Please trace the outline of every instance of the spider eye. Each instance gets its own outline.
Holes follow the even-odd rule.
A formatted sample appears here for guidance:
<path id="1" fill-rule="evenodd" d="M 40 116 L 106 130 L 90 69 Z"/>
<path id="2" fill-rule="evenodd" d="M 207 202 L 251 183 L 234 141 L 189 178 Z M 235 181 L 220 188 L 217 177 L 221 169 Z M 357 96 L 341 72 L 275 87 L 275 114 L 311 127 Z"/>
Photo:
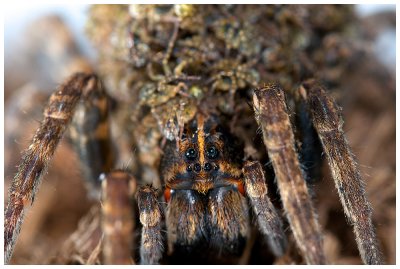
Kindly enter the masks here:
<path id="1" fill-rule="evenodd" d="M 218 150 L 213 146 L 212 146 L 208 148 L 206 153 L 208 158 L 213 159 L 217 158 L 218 156 Z"/>
<path id="2" fill-rule="evenodd" d="M 193 148 L 189 148 L 185 153 L 186 158 L 189 160 L 195 160 L 197 155 L 197 153 L 195 149 Z"/>

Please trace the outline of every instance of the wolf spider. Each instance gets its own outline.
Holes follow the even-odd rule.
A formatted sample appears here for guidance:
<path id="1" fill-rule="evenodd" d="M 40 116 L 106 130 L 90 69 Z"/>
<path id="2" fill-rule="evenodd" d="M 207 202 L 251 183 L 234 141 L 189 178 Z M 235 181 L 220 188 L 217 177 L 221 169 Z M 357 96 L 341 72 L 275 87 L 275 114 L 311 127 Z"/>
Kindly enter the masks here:
<path id="1" fill-rule="evenodd" d="M 140 263 L 145 264 L 159 263 L 164 255 L 164 241 L 162 233 L 164 214 L 166 220 L 168 252 L 174 262 L 196 261 L 201 263 L 220 262 L 237 262 L 249 240 L 250 220 L 248 207 L 252 208 L 260 230 L 274 255 L 281 256 L 286 252 L 287 239 L 283 229 L 283 222 L 268 195 L 268 189 L 263 169 L 259 161 L 249 160 L 243 161 L 243 145 L 220 120 L 218 115 L 199 110 L 193 120 L 184 126 L 177 140 L 166 142 L 160 168 L 164 197 L 167 205 L 164 213 L 157 191 L 151 185 L 141 186 L 136 191 L 136 179 L 126 171 L 112 170 L 113 156 L 111 152 L 109 132 L 107 121 L 107 98 L 99 80 L 95 75 L 78 73 L 65 82 L 51 97 L 44 113 L 44 119 L 24 155 L 9 192 L 9 198 L 5 213 L 5 263 L 9 262 L 16 242 L 27 206 L 33 202 L 38 186 L 60 140 L 73 118 L 71 136 L 78 140 L 88 159 L 82 161 L 91 171 L 92 175 L 109 172 L 101 175 L 103 192 L 102 198 L 103 258 L 104 263 L 124 264 L 133 262 L 131 255 L 132 248 L 134 219 L 130 205 L 135 192 L 138 205 L 142 232 L 140 250 Z M 263 140 L 274 171 L 284 210 L 298 248 L 307 264 L 326 264 L 322 236 L 300 164 L 285 99 L 285 93 L 278 84 L 268 84 L 255 90 L 253 94 L 253 106 L 256 120 L 263 135 Z M 362 260 L 367 264 L 379 264 L 383 263 L 371 219 L 371 209 L 366 197 L 361 176 L 342 130 L 342 120 L 337 106 L 318 83 L 312 80 L 302 83 L 295 96 L 305 108 L 310 121 L 318 134 L 346 215 L 353 227 Z"/>

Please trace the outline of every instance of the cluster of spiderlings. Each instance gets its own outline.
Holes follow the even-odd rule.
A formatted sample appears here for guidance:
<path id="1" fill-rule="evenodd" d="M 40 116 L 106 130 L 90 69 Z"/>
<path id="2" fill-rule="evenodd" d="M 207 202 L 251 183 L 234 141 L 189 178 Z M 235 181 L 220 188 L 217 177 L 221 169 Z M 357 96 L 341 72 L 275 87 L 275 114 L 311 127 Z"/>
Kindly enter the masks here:
<path id="1" fill-rule="evenodd" d="M 333 88 L 340 84 L 340 80 L 352 59 L 355 48 L 348 40 L 353 38 L 352 23 L 354 17 L 350 6 L 329 5 L 327 6 L 287 5 L 173 5 L 97 5 L 91 8 L 87 32 L 100 54 L 99 71 L 111 95 L 121 103 L 127 103 L 132 111 L 136 110 L 143 117 L 150 115 L 156 120 L 145 128 L 157 128 L 163 136 L 169 139 L 177 138 L 181 127 L 195 115 L 199 104 L 205 103 L 208 110 L 231 114 L 236 113 L 237 99 L 246 95 L 237 93 L 253 89 L 265 82 L 278 81 L 286 89 L 292 89 L 302 81 L 311 77 L 320 79 Z"/>

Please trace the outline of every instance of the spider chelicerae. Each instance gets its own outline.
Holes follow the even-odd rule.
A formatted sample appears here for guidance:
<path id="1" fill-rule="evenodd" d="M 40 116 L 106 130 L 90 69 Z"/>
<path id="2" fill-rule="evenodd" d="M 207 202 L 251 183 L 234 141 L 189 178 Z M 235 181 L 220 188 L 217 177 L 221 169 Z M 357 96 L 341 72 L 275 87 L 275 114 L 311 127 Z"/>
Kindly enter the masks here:
<path id="1" fill-rule="evenodd" d="M 132 27 L 132 44 L 129 54 L 137 72 L 140 89 L 139 104 L 147 107 L 143 114 L 151 112 L 162 129 L 162 137 L 153 138 L 162 151 L 162 157 L 157 167 L 161 180 L 154 178 L 154 186 L 144 184 L 137 174 L 124 170 L 114 170 L 117 156 L 112 144 L 109 122 L 110 98 L 96 75 L 79 73 L 72 76 L 52 95 L 44 113 L 44 119 L 24 155 L 10 189 L 5 215 L 5 262 L 10 260 L 27 206 L 32 203 L 41 179 L 67 127 L 81 157 L 84 174 L 95 188 L 100 174 L 102 193 L 102 229 L 104 236 L 101 242 L 102 262 L 110 264 L 128 264 L 136 261 L 144 264 L 167 263 L 242 263 L 248 260 L 248 250 L 254 246 L 254 231 L 256 225 L 273 256 L 282 257 L 288 253 L 288 235 L 292 234 L 298 250 L 307 264 L 327 264 L 323 246 L 323 238 L 312 203 L 312 188 L 306 183 L 310 176 L 304 174 L 301 164 L 308 156 L 305 152 L 317 139 L 327 159 L 344 211 L 353 228 L 362 260 L 369 265 L 383 263 L 371 218 L 371 209 L 366 197 L 362 179 L 343 132 L 340 110 L 321 85 L 313 80 L 304 81 L 294 92 L 287 92 L 277 83 L 261 85 L 257 72 L 264 75 L 274 69 L 259 70 L 264 63 L 259 59 L 260 48 L 251 42 L 255 36 L 247 22 L 237 23 L 241 11 L 212 6 L 204 8 L 215 21 L 203 21 L 207 31 L 198 31 L 195 24 L 185 24 L 185 19 L 196 17 L 190 8 L 176 11 L 181 21 L 170 17 L 171 10 L 163 8 L 158 11 L 166 17 L 151 22 L 137 14 Z M 237 116 L 247 104 L 235 104 L 239 89 L 243 90 L 241 100 L 246 99 L 250 104 L 254 114 L 248 116 L 247 126 L 236 127 Z M 139 257 L 132 257 L 135 221 L 131 203 L 137 204 L 141 230 Z M 251 148 L 254 125 L 263 136 L 256 152 L 265 152 L 268 159 L 259 160 L 244 150 Z M 278 58 L 280 50 L 274 43 L 260 42 L 266 49 L 267 64 Z M 175 110 L 173 119 L 164 109 L 156 110 L 166 104 L 175 108 L 175 100 L 190 109 Z M 300 122 L 292 121 L 286 103 L 293 103 Z M 141 83 L 140 78 L 144 69 L 152 83 Z M 197 37 L 208 31 L 212 38 L 202 40 Z M 151 48 L 157 51 L 152 59 L 145 52 Z M 278 199 L 270 199 L 276 187 L 279 191 Z M 146 171 L 146 161 L 141 160 L 139 170 Z M 147 120 L 147 116 L 135 115 L 135 119 Z M 263 16 L 255 15 L 253 19 L 262 21 Z M 311 155 L 321 156 L 317 148 Z M 161 43 L 165 53 L 159 54 Z M 309 138 L 314 142 L 307 145 Z"/>

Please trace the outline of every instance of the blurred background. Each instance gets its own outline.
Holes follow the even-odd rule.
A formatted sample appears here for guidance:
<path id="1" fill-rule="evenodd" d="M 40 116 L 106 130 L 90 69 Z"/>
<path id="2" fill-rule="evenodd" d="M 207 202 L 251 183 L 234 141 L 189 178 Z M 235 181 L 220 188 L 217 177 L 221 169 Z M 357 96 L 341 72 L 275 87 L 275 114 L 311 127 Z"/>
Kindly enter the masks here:
<path id="1" fill-rule="evenodd" d="M 56 86 L 72 73 L 78 71 L 90 71 L 96 63 L 96 53 L 85 35 L 85 27 L 88 5 L 41 5 L 28 3 L 23 5 L 6 6 L 4 26 L 5 118 L 5 201 L 10 181 L 15 173 L 20 156 L 20 152 L 28 146 L 34 132 L 42 118 L 43 108 L 49 96 Z M 343 109 L 346 133 L 358 159 L 366 182 L 368 195 L 374 210 L 374 219 L 387 263 L 395 264 L 395 202 L 396 198 L 395 165 L 395 117 L 396 17 L 394 5 L 358 5 L 354 8 L 359 16 L 359 26 L 371 53 L 376 56 L 376 62 L 371 61 L 363 70 L 356 70 L 350 85 L 356 86 L 352 92 L 343 94 L 335 93 Z M 63 141 L 52 162 L 47 176 L 45 176 L 34 206 L 27 214 L 12 262 L 18 264 L 63 263 L 68 260 L 66 249 L 70 248 L 71 235 L 76 230 L 81 219 L 95 203 L 87 198 L 86 192 L 78 167 L 78 159 L 67 142 Z M 325 235 L 326 247 L 330 259 L 342 264 L 355 264 L 360 263 L 354 241 L 345 239 L 354 237 L 352 230 L 343 220 L 337 223 L 323 223 L 331 219 L 344 217 L 332 180 L 325 180 L 316 186 L 317 200 L 322 202 L 315 207 L 329 207 L 329 210 L 318 210 L 325 213 L 319 217 L 323 226 L 330 227 L 330 231 Z M 82 248 L 91 248 L 81 241 Z M 339 239 L 335 236 L 344 233 Z"/>

